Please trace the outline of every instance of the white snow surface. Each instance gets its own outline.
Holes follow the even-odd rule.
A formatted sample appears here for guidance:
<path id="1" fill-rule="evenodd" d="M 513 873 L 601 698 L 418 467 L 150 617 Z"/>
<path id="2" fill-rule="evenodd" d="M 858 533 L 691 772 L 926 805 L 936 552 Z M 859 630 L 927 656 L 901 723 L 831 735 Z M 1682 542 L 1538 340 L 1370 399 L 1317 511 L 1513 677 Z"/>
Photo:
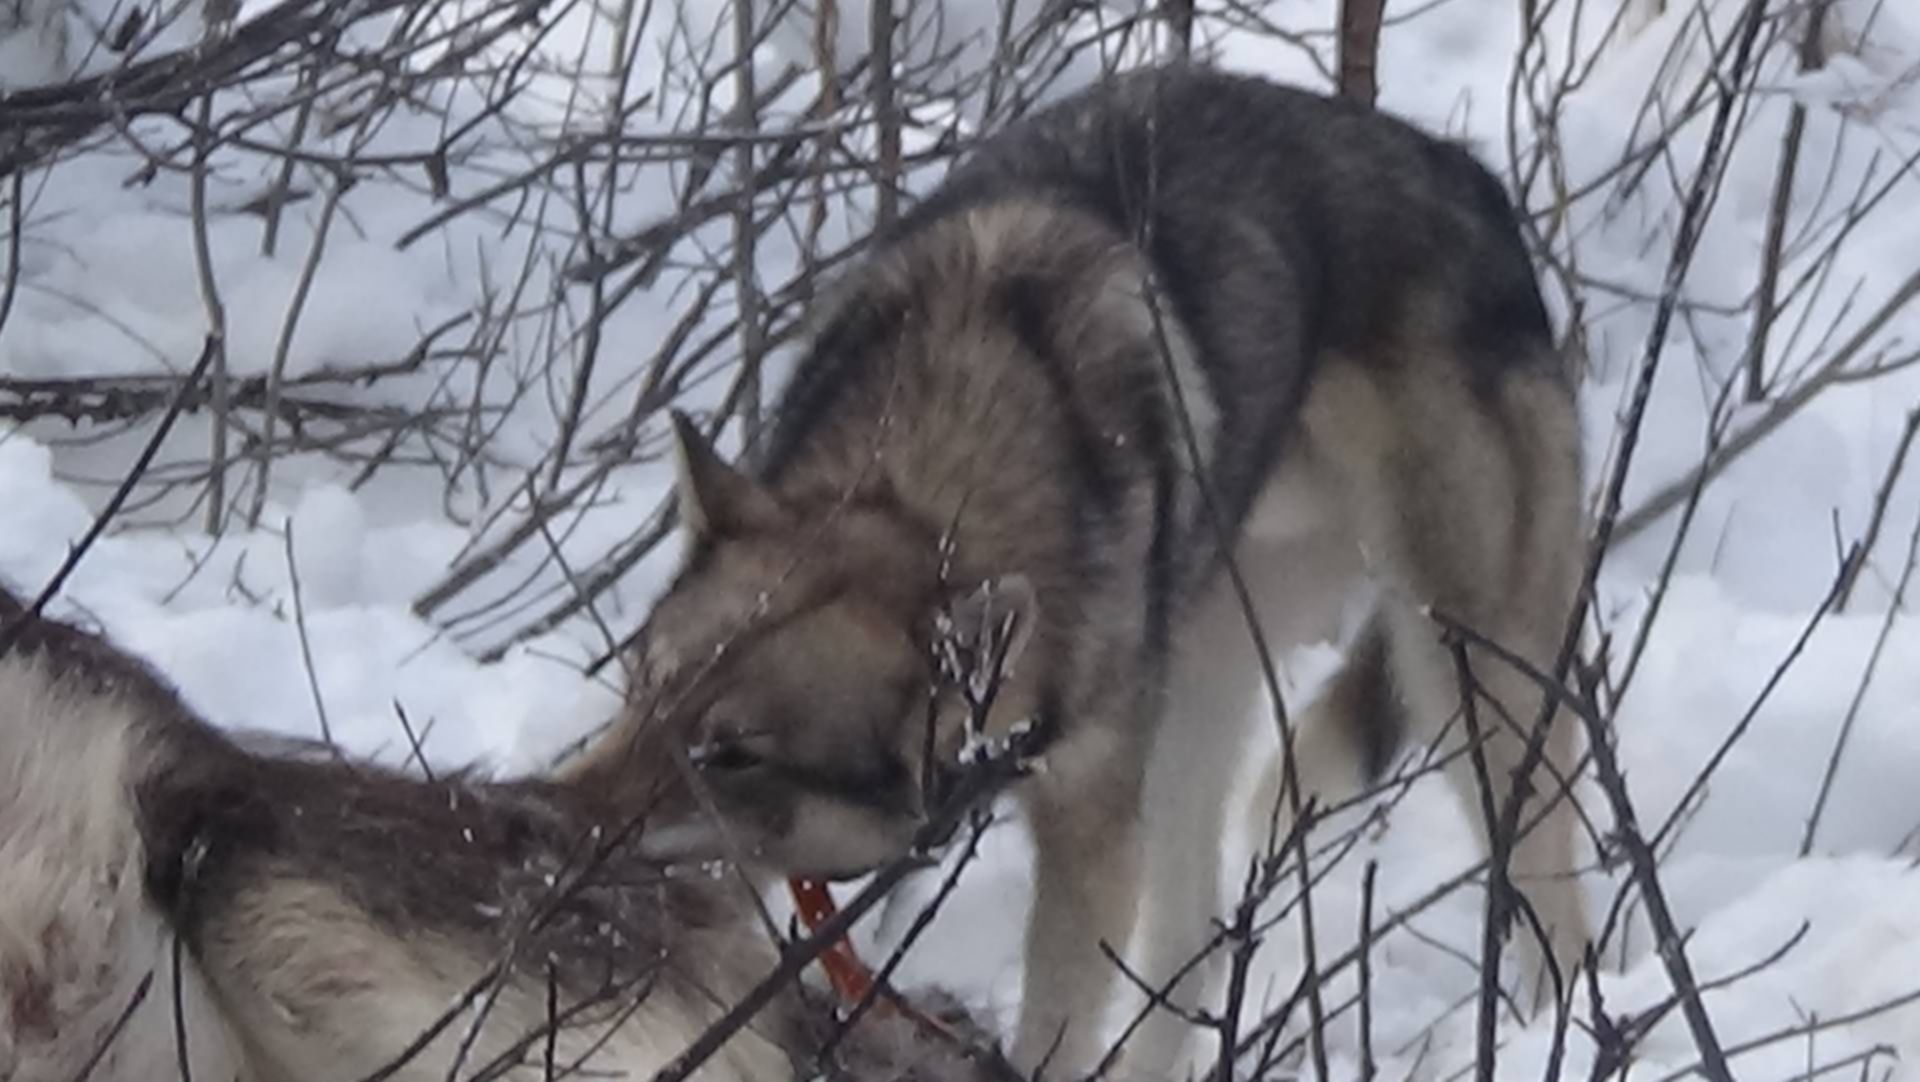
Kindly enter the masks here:
<path id="1" fill-rule="evenodd" d="M 1826 392 L 1706 488 L 1619 719 L 1618 750 L 1643 827 L 1656 830 L 1728 735 L 1741 730 L 1663 862 L 1664 883 L 1696 973 L 1707 983 L 1780 956 L 1706 998 L 1741 1078 L 1789 1078 L 1872 1051 L 1864 1077 L 1902 1077 L 1920 1057 L 1920 1003 L 1873 1009 L 1920 992 L 1920 782 L 1920 625 L 1911 596 L 1890 615 L 1920 508 L 1920 464 L 1894 487 L 1868 567 L 1844 612 L 1824 614 L 1778 687 L 1766 687 L 1813 621 L 1843 549 L 1864 532 L 1906 414 L 1920 405 L 1920 366 Z M 561 589 L 555 568 L 523 558 L 431 621 L 409 606 L 486 533 L 483 514 L 509 499 L 499 491 L 446 502 L 438 471 L 393 471 L 358 489 L 344 466 L 306 462 L 278 468 L 260 527 L 208 535 L 193 510 L 164 500 L 93 546 L 55 604 L 150 660 L 217 724 L 318 736 L 323 718 L 342 745 L 399 764 L 408 752 L 396 712 L 403 709 L 435 762 L 534 770 L 616 707 L 617 686 L 580 670 L 640 618 L 673 567 L 673 546 L 637 567 L 600 608 L 480 662 L 499 630 L 457 618 L 509 593 L 516 576 Z M 1671 333 L 1626 492 L 1628 509 L 1699 460 L 1718 385 L 1741 365 L 1747 317 L 1715 314 L 1749 295 L 1759 266 L 1781 129 L 1792 101 L 1808 108 L 1805 159 L 1840 191 L 1885 179 L 1920 148 L 1920 10 L 1903 1 L 1837 0 L 1829 17 L 1838 53 L 1822 72 L 1801 76 L 1774 54 L 1685 289 L 1695 307 Z M 192 364 L 205 331 L 181 176 L 129 185 L 132 158 L 102 150 L 30 179 L 20 290 L 0 336 L 0 376 L 31 377 L 182 371 Z M 349 192 L 289 353 L 288 374 L 405 355 L 423 331 L 470 309 L 542 239 L 499 215 L 471 215 L 404 249 L 395 240 L 438 208 L 422 184 L 380 177 Z M 1577 203 L 1568 222 L 1586 276 L 1591 359 L 1584 395 L 1591 486 L 1607 477 L 1681 207 L 1663 177 L 1692 168 L 1706 127 L 1695 123 L 1632 197 Z M 1375 946 L 1373 1046 L 1384 1077 L 1454 1078 L 1470 1065 L 1480 895 L 1464 890 Z M 1515 5 L 1451 0 L 1387 27 L 1381 48 L 1382 107 L 1467 140 L 1491 162 L 1507 155 L 1506 90 L 1519 29 Z M 0 576 L 20 590 L 38 590 L 84 531 L 148 430 L 86 441 L 87 430 L 41 424 L 0 433 Z M 934 980 L 1005 1010 L 1016 993 L 1026 851 L 1017 828 L 991 832 L 981 860 L 903 970 L 907 984 Z M 1422 780 L 1315 894 L 1323 956 L 1355 942 L 1363 863 L 1379 863 L 1378 914 L 1390 913 L 1475 859 L 1469 827 L 1444 784 Z M 1699 71 L 1700 51 L 1671 49 L 1693 6 L 1634 4 L 1634 33 L 1610 47 L 1564 108 L 1569 184 L 1600 175 L 1635 144 L 1636 113 L 1650 83 Z M 222 215 L 211 233 L 237 373 L 265 372 L 323 200 L 295 205 L 277 256 L 260 255 L 256 217 Z M 1872 309 L 1920 267 L 1920 179 L 1900 179 L 1836 260 L 1806 333 Z M 1617 668 L 1641 628 L 1674 531 L 1672 514 L 1613 553 L 1600 585 Z M 552 543 L 577 560 L 632 534 L 667 490 L 663 465 L 617 469 L 602 499 Z M 1663 1005 L 1672 990 L 1636 905 L 1624 952 L 1596 986 L 1613 1019 Z M 598 391 L 630 379 L 669 319 L 671 283 L 636 294 L 613 316 Z M 0 40 L 1 86 L 31 84 L 80 64 L 78 23 L 63 37 L 40 26 Z M 553 437 L 553 389 L 536 387 L 499 427 L 492 451 L 526 469 Z M 1224 66 L 1324 86 L 1302 50 L 1229 32 L 1214 43 Z M 1655 1080 L 1690 1068 L 1698 1053 L 1676 1010 L 1640 1045 L 1630 1077 Z M 1539 1078 L 1552 1037 L 1550 1019 L 1502 1023 L 1501 1078 Z M 1274 929 L 1254 973 L 1254 1008 L 1291 988 L 1301 962 L 1297 931 L 1290 922 Z M 1825 766 L 1846 722 L 1851 731 L 1810 857 L 1798 852 Z M 1326 1030 L 1335 1076 L 1357 1077 L 1361 1055 L 1350 1011 Z M 1872 347 L 1896 357 L 1920 341 L 1920 304 L 1882 326 Z M 1583 1077 L 1594 1055 L 1583 989 L 1565 1071 Z M 413 402 L 440 391 L 400 379 L 366 389 L 370 401 Z M 240 166 L 216 179 L 213 201 L 245 198 L 261 179 Z M 1596 911 L 1605 913 L 1627 877 L 1616 867 L 1587 877 Z M 1283 4 L 1288 27 L 1328 27 L 1332 3 Z M 640 223 L 671 203 L 638 187 L 619 214 Z M 811 48 L 802 32 L 771 39 L 768 64 Z M 1559 46 L 1600 29 L 1558 18 L 1547 34 Z M 200 453 L 207 430 L 189 417 L 171 445 Z M 512 364 L 535 364 L 533 335 L 504 344 Z M 1583 801 L 1599 831 L 1613 822 L 1597 792 Z M 1720 41 L 1739 4 L 1709 4 Z M 865 26 L 864 4 L 842 1 L 843 26 Z M 564 52 L 593 29 L 574 25 L 555 39 Z M 704 0 L 688 10 L 718 21 L 724 3 Z M 1350 975 L 1328 987 L 1332 1004 L 1353 993 Z M 978 14 L 957 17 L 949 32 L 977 31 Z M 1765 407 L 1738 406 L 1735 427 Z M 402 146 L 415 132 L 375 137 Z"/>

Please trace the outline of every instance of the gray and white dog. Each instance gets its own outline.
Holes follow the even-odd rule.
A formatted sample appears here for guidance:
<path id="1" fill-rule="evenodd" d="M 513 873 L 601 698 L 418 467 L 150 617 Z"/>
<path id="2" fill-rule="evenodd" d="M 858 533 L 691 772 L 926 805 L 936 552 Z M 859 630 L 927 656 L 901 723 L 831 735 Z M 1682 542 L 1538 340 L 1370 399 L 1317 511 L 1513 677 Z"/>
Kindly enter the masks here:
<path id="1" fill-rule="evenodd" d="M 989 734 L 1029 720 L 1046 746 L 1042 769 L 1020 784 L 1038 850 L 1015 1064 L 1062 1077 L 1093 1065 L 1118 974 L 1099 947 L 1133 944 L 1147 980 L 1163 981 L 1203 944 L 1223 909 L 1219 878 L 1231 780 L 1265 705 L 1261 667 L 1225 557 L 1234 557 L 1268 640 L 1277 646 L 1323 638 L 1357 597 L 1372 607 L 1337 676 L 1301 716 L 1293 755 L 1308 795 L 1338 799 L 1384 769 L 1405 741 L 1437 737 L 1463 704 L 1452 656 L 1429 612 L 1441 611 L 1537 666 L 1551 668 L 1576 594 L 1582 534 L 1575 399 L 1507 198 L 1469 152 L 1367 109 L 1250 78 L 1181 67 L 1113 78 L 991 138 L 877 244 L 826 305 L 751 469 L 727 466 L 682 418 L 680 508 L 691 542 L 683 570 L 641 629 L 632 712 L 581 769 L 642 779 L 664 766 L 632 751 L 644 731 L 689 750 L 712 799 L 652 837 L 680 854 L 747 845 L 757 860 L 791 874 L 854 875 L 902 852 L 953 770 L 967 713 L 950 693 L 928 702 L 939 642 L 1004 619 L 1019 626 Z M 1574 819 L 1564 800 L 1514 846 L 1513 868 L 1561 963 L 1575 961 L 1587 930 L 1574 872 Z M 1543 692 L 1512 666 L 1477 648 L 1469 652 L 1491 785 L 1502 800 Z M 1186 1028 L 1169 1014 L 1142 1037 L 1131 1067 L 1150 1077 L 1175 1063 Z M 1543 788 L 1573 769 L 1569 723 L 1547 740 Z M 1461 755 L 1449 775 L 1478 809 L 1473 757 Z M 1198 1003 L 1216 966 L 1204 965 L 1180 996 Z"/>
<path id="2" fill-rule="evenodd" d="M 588 782 L 487 782 L 464 776 L 420 779 L 333 758 L 256 755 L 203 723 L 145 666 L 100 639 L 55 622 L 26 618 L 16 647 L 0 655 L 0 1077 L 12 1082 L 133 1082 L 184 1077 L 231 1082 L 542 1080 L 576 1076 L 645 1082 L 773 973 L 780 956 L 739 883 L 639 856 L 636 812 L 611 806 Z M 985 1082 L 1006 1076 L 992 1056 L 976 1056 L 967 1018 L 949 1010 L 940 1035 L 903 1016 L 868 1017 L 822 1060 L 836 1025 L 826 1003 L 785 985 L 691 1077 L 716 1082 L 828 1077 L 849 1082 Z M 21 617 L 20 605 L 0 589 L 0 628 Z"/>

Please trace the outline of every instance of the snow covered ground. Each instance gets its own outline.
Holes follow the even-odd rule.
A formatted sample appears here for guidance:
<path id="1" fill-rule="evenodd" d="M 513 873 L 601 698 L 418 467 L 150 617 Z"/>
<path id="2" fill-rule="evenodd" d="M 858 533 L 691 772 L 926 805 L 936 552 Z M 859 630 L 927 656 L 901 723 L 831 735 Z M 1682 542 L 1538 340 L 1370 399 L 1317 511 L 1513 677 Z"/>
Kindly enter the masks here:
<path id="1" fill-rule="evenodd" d="M 1664 862 L 1664 879 L 1696 971 L 1707 983 L 1778 957 L 1706 998 L 1742 1078 L 1796 1078 L 1879 1048 L 1845 1072 L 1892 1078 L 1920 1057 L 1920 1002 L 1872 1010 L 1920 989 L 1920 625 L 1912 593 L 1893 611 L 1920 511 L 1920 464 L 1889 488 L 1877 542 L 1844 610 L 1817 615 L 1844 550 L 1868 530 L 1908 413 L 1920 407 L 1920 365 L 1834 383 L 1706 486 L 1619 714 L 1619 751 L 1643 825 L 1657 829 L 1729 735 L 1738 732 Z M 592 510 L 427 620 L 412 605 L 482 540 L 513 484 L 443 500 L 447 480 L 435 467 L 391 470 L 360 486 L 347 466 L 311 459 L 276 467 L 261 525 L 209 535 L 179 493 L 147 508 L 88 552 L 54 609 L 84 615 L 157 665 L 219 724 L 334 737 L 356 751 L 403 760 L 402 709 L 436 761 L 533 770 L 613 708 L 617 689 L 580 668 L 636 621 L 672 563 L 671 543 L 629 573 L 598 609 L 477 661 L 518 617 L 516 590 L 563 590 L 568 573 L 548 552 L 585 562 L 634 532 L 664 494 L 666 478 L 651 461 L 613 469 Z M 1920 269 L 1920 177 L 1899 175 L 1920 151 L 1920 9 L 1903 1 L 1837 0 L 1827 15 L 1828 64 L 1804 76 L 1772 49 L 1686 286 L 1626 488 L 1629 511 L 1700 462 L 1722 383 L 1739 373 L 1769 214 L 1782 129 L 1792 102 L 1806 106 L 1804 162 L 1786 281 L 1816 268 L 1826 289 L 1789 300 L 1772 351 L 1787 364 L 1823 361 Z M 0 377 L 41 378 L 186 370 L 206 331 L 182 175 L 129 183 L 136 159 L 104 149 L 27 178 L 18 293 L 0 334 Z M 1674 188 L 1691 174 L 1707 124 L 1688 125 L 1632 193 L 1615 194 L 1607 173 L 1660 123 L 1640 110 L 1651 85 L 1685 88 L 1707 62 L 1692 5 L 1635 3 L 1625 30 L 1563 101 L 1564 190 L 1596 192 L 1569 205 L 1555 248 L 1577 253 L 1590 355 L 1585 397 L 1591 483 L 1608 476 L 1681 211 Z M 502 213 L 461 217 L 416 244 L 396 242 L 440 206 L 426 186 L 383 175 L 347 193 L 287 357 L 288 375 L 406 355 L 423 332 L 495 298 L 545 236 Z M 1522 26 L 1513 5 L 1446 0 L 1391 11 L 1380 58 L 1382 107 L 1470 140 L 1490 162 L 1509 158 L 1508 89 Z M 1385 1075 L 1449 1079 L 1470 1063 L 1479 897 L 1460 891 L 1376 946 L 1374 1047 Z M 126 468 L 147 429 L 105 434 L 44 421 L 0 434 L 0 578 L 30 591 L 47 581 Z M 1421 781 L 1317 893 L 1323 955 L 1354 942 L 1363 862 L 1379 862 L 1378 912 L 1387 914 L 1474 859 L 1468 826 L 1442 784 Z M 1004 830 L 907 966 L 909 980 L 937 980 L 1004 1006 L 1017 984 L 1023 849 L 1017 830 Z M 256 217 L 217 215 L 209 238 L 237 375 L 266 372 L 325 199 L 292 206 L 278 255 L 260 255 Z M 1675 530 L 1672 513 L 1624 540 L 1605 567 L 1601 601 L 1617 677 L 1646 621 Z M 618 396 L 666 326 L 680 283 L 636 293 L 611 316 L 594 400 Z M 505 477 L 534 466 L 554 435 L 557 389 L 532 379 L 489 443 Z M 1598 983 L 1613 1018 L 1659 1005 L 1672 990 L 1634 907 L 1623 967 Z M 1221 64 L 1311 84 L 1326 82 L 1302 48 L 1214 27 Z M 1639 1046 L 1632 1078 L 1656 1079 L 1690 1067 L 1697 1052 L 1676 1012 Z M 1605 16 L 1560 7 L 1545 25 L 1552 69 L 1590 52 Z M 1546 1021 L 1503 1028 L 1502 1077 L 1538 1078 L 1552 1037 Z M 1920 349 L 1920 302 L 1877 324 L 1860 357 L 1893 360 Z M 1256 999 L 1291 988 L 1300 956 L 1291 926 L 1275 932 L 1255 974 Z M 45 36 L 0 40 L 0 87 L 33 83 L 50 47 Z M 1814 260 L 1848 193 L 1885 186 L 1885 194 L 1830 259 Z M 236 159 L 210 185 L 216 207 L 257 192 L 263 166 Z M 1844 726 L 1850 733 L 1810 854 L 1798 855 L 1828 760 Z M 365 389 L 366 402 L 430 401 L 449 390 L 404 377 Z M 1344 1014 L 1327 1033 L 1337 1076 L 1359 1071 L 1354 1022 Z M 533 372 L 544 340 L 533 329 L 504 341 L 509 372 Z M 671 205 L 664 192 L 635 187 L 617 213 L 638 224 Z M 1287 28 L 1326 28 L 1332 3 L 1275 5 Z M 174 458 L 203 453 L 205 418 L 188 417 L 167 449 Z M 1589 895 L 1603 913 L 1626 878 L 1618 869 L 1590 876 Z M 600 30 L 574 13 L 552 46 L 563 52 Z M 1710 4 L 1714 43 L 1727 41 L 1740 4 Z M 1568 1074 L 1586 1074 L 1594 1043 L 1575 1025 Z M 788 33 L 768 45 L 768 68 L 808 46 Z M 1542 224 L 1555 206 L 1544 181 L 1526 193 Z M 1765 416 L 1764 402 L 1730 409 L 1733 432 Z M 534 260 L 532 291 L 551 288 L 559 261 Z M 520 106 L 569 116 L 557 89 Z M 420 137 L 401 124 L 372 136 L 377 147 Z M 864 26 L 863 4 L 842 2 L 844 25 Z M 1598 797 L 1585 802 L 1599 831 L 1612 821 Z M 709 0 L 688 9 L 712 20 L 725 5 Z M 455 195 L 484 181 L 456 173 Z M 1511 146 L 1533 141 L 1523 118 Z M 767 260 L 792 256 L 770 239 Z"/>

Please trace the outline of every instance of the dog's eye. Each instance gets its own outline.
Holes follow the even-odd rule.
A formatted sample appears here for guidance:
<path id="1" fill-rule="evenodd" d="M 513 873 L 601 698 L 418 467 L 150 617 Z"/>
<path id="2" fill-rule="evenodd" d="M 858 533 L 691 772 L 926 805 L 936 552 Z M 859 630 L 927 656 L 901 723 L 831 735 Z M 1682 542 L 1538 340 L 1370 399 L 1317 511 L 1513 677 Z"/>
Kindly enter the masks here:
<path id="1" fill-rule="evenodd" d="M 741 741 L 732 739 L 718 739 L 694 747 L 689 753 L 689 757 L 694 766 L 702 770 L 725 772 L 739 772 L 759 766 L 764 761 L 760 754 Z"/>

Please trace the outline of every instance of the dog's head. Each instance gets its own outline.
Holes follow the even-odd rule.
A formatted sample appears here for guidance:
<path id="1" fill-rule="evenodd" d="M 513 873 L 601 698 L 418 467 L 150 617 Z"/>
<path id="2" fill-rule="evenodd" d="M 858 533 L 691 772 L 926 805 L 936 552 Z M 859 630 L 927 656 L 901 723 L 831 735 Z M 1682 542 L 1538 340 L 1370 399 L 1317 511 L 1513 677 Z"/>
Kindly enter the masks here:
<path id="1" fill-rule="evenodd" d="M 651 852 L 666 859 L 741 856 L 783 873 L 833 878 L 857 875 L 904 853 L 954 782 L 971 726 L 1003 731 L 1032 708 L 1011 679 L 996 687 L 991 709 L 983 711 L 981 677 L 1006 673 L 1028 640 L 1035 613 L 1032 589 L 1019 577 L 958 584 L 945 582 L 939 532 L 912 521 L 880 491 L 861 491 L 818 501 L 791 502 L 723 462 L 684 418 L 674 418 L 680 461 L 679 509 L 690 548 L 681 573 L 651 614 L 637 641 L 625 740 L 615 737 L 627 786 L 643 775 L 683 797 L 664 803 L 645 832 Z M 956 676 L 975 677 L 971 691 Z"/>

